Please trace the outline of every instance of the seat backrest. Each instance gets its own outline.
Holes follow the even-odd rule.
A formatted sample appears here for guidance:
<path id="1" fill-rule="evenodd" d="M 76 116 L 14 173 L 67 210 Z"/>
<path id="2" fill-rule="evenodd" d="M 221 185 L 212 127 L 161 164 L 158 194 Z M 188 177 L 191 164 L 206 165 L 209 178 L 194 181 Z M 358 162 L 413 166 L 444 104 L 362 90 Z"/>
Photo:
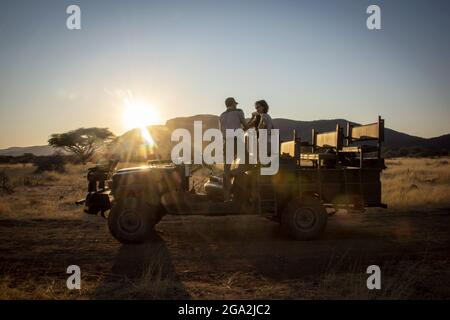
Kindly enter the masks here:
<path id="1" fill-rule="evenodd" d="M 375 140 L 380 143 L 384 141 L 384 120 L 379 117 L 377 122 L 370 124 L 356 126 L 352 124 L 348 123 L 347 126 L 347 143 L 349 144 L 353 142 Z"/>
<path id="2" fill-rule="evenodd" d="M 343 129 L 338 125 L 336 125 L 336 130 L 328 132 L 320 133 L 316 132 L 313 128 L 312 133 L 312 142 L 313 150 L 317 148 L 332 148 L 338 150 L 342 149 L 344 140 Z"/>
<path id="3" fill-rule="evenodd" d="M 289 141 L 281 142 L 280 145 L 279 155 L 282 157 L 286 157 L 294 159 L 295 161 L 299 161 L 300 157 L 300 148 L 301 140 L 299 136 L 297 136 L 297 133 L 295 129 L 293 131 L 293 139 Z"/>
<path id="4" fill-rule="evenodd" d="M 295 141 L 288 141 L 286 142 L 282 142 L 280 146 L 280 155 L 285 156 L 295 157 Z"/>

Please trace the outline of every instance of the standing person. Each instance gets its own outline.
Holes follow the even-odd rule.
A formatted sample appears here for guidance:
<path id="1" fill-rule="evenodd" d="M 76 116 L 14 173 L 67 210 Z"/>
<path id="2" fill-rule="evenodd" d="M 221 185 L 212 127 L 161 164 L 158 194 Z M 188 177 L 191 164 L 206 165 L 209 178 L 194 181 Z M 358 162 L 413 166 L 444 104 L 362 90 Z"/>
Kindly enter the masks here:
<path id="1" fill-rule="evenodd" d="M 225 101 L 226 110 L 220 115 L 219 120 L 219 126 L 224 138 L 224 159 L 226 159 L 226 130 L 229 129 L 235 130 L 245 128 L 246 124 L 245 116 L 242 110 L 237 108 L 238 102 L 232 97 L 228 97 Z M 231 164 L 227 164 L 224 160 L 224 173 L 223 177 L 224 195 L 225 201 L 230 200 L 231 184 L 231 176 L 230 174 Z M 234 148 L 233 159 L 236 159 L 237 153 L 237 137 L 234 140 Z"/>
<path id="2" fill-rule="evenodd" d="M 271 129 L 274 129 L 274 127 L 272 119 L 268 113 L 269 109 L 268 103 L 264 100 L 259 100 L 255 102 L 255 107 L 256 111 L 252 113 L 252 118 L 248 122 L 245 127 L 246 130 L 253 128 L 255 129 L 258 142 L 258 150 L 260 146 L 259 142 L 260 134 L 260 129 L 267 130 L 267 154 L 270 155 L 271 151 Z M 257 202 L 261 200 L 261 196 L 258 190 L 259 190 L 258 186 L 259 176 L 257 172 L 253 169 L 251 176 L 251 181 L 252 185 L 251 190 L 251 200 Z M 259 155 L 258 157 L 258 164 L 259 162 Z"/>
<path id="3" fill-rule="evenodd" d="M 269 139 L 270 137 L 271 129 L 274 129 L 274 127 L 272 119 L 268 113 L 269 107 L 268 103 L 264 100 L 260 100 L 255 102 L 255 107 L 256 111 L 252 113 L 252 117 L 246 125 L 245 124 L 245 129 L 254 128 L 257 132 L 259 138 L 259 129 L 267 129 L 267 135 Z M 268 141 L 270 142 L 270 138 Z"/>

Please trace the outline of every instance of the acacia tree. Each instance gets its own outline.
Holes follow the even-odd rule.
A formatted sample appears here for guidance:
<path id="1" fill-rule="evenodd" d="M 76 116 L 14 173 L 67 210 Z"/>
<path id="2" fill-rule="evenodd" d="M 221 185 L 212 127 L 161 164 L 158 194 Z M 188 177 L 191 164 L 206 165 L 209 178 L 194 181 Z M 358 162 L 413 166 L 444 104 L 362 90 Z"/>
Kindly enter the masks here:
<path id="1" fill-rule="evenodd" d="M 58 134 L 52 134 L 50 139 L 48 141 L 49 145 L 62 148 L 74 154 L 79 157 L 80 161 L 84 164 L 88 161 L 91 160 L 97 150 L 102 146 L 114 139 L 114 134 L 106 128 L 101 128 L 93 127 L 91 128 L 81 128 L 64 133 Z"/>

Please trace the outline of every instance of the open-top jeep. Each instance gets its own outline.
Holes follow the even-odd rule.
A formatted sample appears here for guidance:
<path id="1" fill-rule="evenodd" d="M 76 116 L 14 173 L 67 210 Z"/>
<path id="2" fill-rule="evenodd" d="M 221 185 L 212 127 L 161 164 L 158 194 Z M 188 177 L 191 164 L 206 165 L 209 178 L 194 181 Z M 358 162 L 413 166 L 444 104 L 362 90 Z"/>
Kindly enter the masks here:
<path id="1" fill-rule="evenodd" d="M 325 228 L 328 216 L 340 207 L 352 210 L 363 211 L 365 207 L 386 207 L 381 200 L 380 172 L 385 168 L 380 152 L 384 136 L 384 121 L 379 117 L 378 122 L 359 126 L 348 124 L 346 134 L 338 124 L 335 131 L 320 133 L 313 130 L 311 142 L 302 142 L 293 132 L 293 140 L 280 143 L 280 160 L 278 173 L 272 176 L 260 175 L 259 165 L 242 166 L 233 172 L 232 195 L 231 201 L 225 201 L 221 177 L 211 176 L 200 193 L 193 188 L 193 173 L 201 166 L 189 165 L 176 165 L 169 161 L 150 161 L 147 166 L 115 170 L 115 162 L 106 169 L 92 169 L 88 175 L 89 191 L 86 199 L 76 202 L 85 204 L 85 212 L 93 214 L 101 213 L 104 217 L 109 210 L 107 217 L 110 232 L 121 243 L 140 243 L 152 238 L 155 226 L 164 215 L 225 215 L 254 214 L 269 218 L 280 224 L 283 231 L 293 239 L 306 240 L 318 238 Z"/>

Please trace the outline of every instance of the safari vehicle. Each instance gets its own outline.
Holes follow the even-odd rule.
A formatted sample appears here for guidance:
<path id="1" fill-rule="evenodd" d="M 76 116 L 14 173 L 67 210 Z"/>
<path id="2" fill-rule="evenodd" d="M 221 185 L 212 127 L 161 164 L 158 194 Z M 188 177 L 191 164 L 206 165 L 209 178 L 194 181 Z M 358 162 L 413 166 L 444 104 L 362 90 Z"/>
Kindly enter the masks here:
<path id="1" fill-rule="evenodd" d="M 147 166 L 114 170 L 113 165 L 101 174 L 87 174 L 90 181 L 90 188 L 87 198 L 78 202 L 85 204 L 85 212 L 93 214 L 101 213 L 104 217 L 109 210 L 107 217 L 110 232 L 121 243 L 140 243 L 151 239 L 155 226 L 164 215 L 206 215 L 210 216 L 227 215 L 252 214 L 268 218 L 280 224 L 282 231 L 292 238 L 300 240 L 309 240 L 318 238 L 326 227 L 328 216 L 340 208 L 363 212 L 365 207 L 387 207 L 381 201 L 381 191 L 380 174 L 385 167 L 380 151 L 384 136 L 384 120 L 379 117 L 377 122 L 366 125 L 347 125 L 346 132 L 338 125 L 334 131 L 321 133 L 313 130 L 311 142 L 301 141 L 294 131 L 292 140 L 280 143 L 280 160 L 278 174 L 271 176 L 259 175 L 258 165 L 249 166 L 233 174 L 232 201 L 225 201 L 221 177 L 210 176 L 201 192 L 193 188 L 193 176 L 200 166 L 186 165 L 176 165 L 168 161 L 150 161 Z M 99 176 L 103 179 L 109 179 L 108 186 L 101 184 L 100 188 L 96 188 L 96 180 Z"/>

